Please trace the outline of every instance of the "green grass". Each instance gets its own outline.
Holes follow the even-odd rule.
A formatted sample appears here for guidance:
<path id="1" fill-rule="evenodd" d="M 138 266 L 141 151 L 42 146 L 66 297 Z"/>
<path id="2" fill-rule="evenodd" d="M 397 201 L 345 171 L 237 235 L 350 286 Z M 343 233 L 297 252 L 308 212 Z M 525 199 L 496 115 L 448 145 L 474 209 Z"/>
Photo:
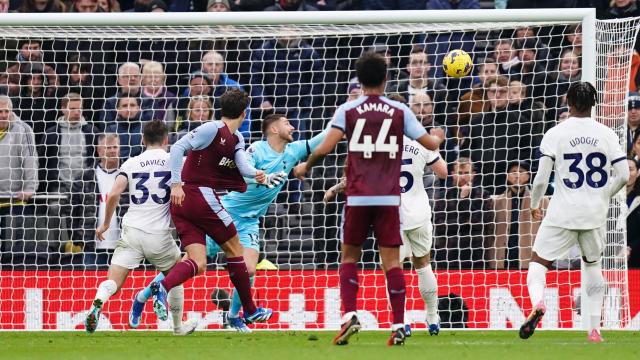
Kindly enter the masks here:
<path id="1" fill-rule="evenodd" d="M 615 360 L 640 359 L 640 332 L 603 332 L 606 342 L 601 344 L 591 344 L 586 342 L 586 332 L 550 331 L 539 331 L 528 341 L 520 340 L 515 331 L 456 332 L 443 330 L 439 336 L 431 337 L 423 331 L 415 332 L 404 347 L 390 348 L 386 346 L 387 332 L 364 332 L 354 336 L 348 346 L 339 347 L 330 345 L 334 332 L 260 332 L 248 335 L 225 332 L 199 332 L 187 337 L 177 337 L 165 332 L 100 332 L 90 335 L 78 332 L 0 332 L 0 359 L 88 359 L 92 360 L 105 359 L 113 360 L 136 359 L 160 360 L 231 359 L 239 360 L 246 359 L 268 360 L 293 359 L 299 360 L 322 359 L 382 359 L 389 360 L 440 359 L 444 360 L 465 359 L 507 359 L 511 360 L 530 359 L 610 359 Z"/>

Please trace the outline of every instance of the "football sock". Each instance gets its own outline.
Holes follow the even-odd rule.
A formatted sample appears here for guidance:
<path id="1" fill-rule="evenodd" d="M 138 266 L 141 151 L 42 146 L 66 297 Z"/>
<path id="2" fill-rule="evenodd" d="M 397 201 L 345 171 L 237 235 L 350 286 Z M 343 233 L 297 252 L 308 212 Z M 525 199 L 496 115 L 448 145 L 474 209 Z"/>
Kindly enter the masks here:
<path id="1" fill-rule="evenodd" d="M 238 292 L 234 288 L 232 300 L 229 312 L 229 316 L 232 317 L 238 317 L 242 305 Z M 253 287 L 254 281 L 254 276 L 250 276 L 250 283 L 251 287 Z"/>
<path id="2" fill-rule="evenodd" d="M 181 284 L 171 289 L 168 294 L 168 298 L 170 311 L 174 330 L 178 330 L 182 326 L 182 322 L 184 303 L 184 288 Z"/>
<path id="3" fill-rule="evenodd" d="M 144 303 L 150 298 L 152 294 L 150 285 L 154 282 L 159 282 L 165 278 L 164 274 L 162 273 L 158 273 L 154 279 L 141 291 L 137 293 L 136 298 L 139 302 Z"/>
<path id="4" fill-rule="evenodd" d="M 235 287 L 234 292 L 239 294 L 238 295 L 245 313 L 249 315 L 256 313 L 256 307 L 252 298 L 251 291 L 251 283 L 249 274 L 243 256 L 233 258 L 227 258 L 227 267 L 230 279 L 234 286 Z"/>
<path id="5" fill-rule="evenodd" d="M 404 324 L 405 298 L 406 294 L 405 285 L 405 280 L 403 272 L 399 267 L 390 269 L 386 273 L 387 287 L 389 299 L 392 311 L 394 324 Z"/>
<path id="6" fill-rule="evenodd" d="M 180 285 L 189 279 L 196 276 L 198 272 L 198 267 L 195 261 L 191 259 L 187 259 L 178 263 L 171 269 L 169 273 L 161 282 L 166 291 L 170 291 L 174 287 Z"/>
<path id="7" fill-rule="evenodd" d="M 340 294 L 344 313 L 355 312 L 357 308 L 356 302 L 357 300 L 357 295 L 359 286 L 358 279 L 357 267 L 355 263 L 341 263 L 339 268 L 340 290 Z"/>
<path id="8" fill-rule="evenodd" d="M 531 301 L 533 307 L 537 306 L 543 299 L 544 294 L 544 290 L 546 286 L 546 272 L 549 270 L 544 266 L 536 262 L 530 262 L 528 271 L 527 276 L 527 281 L 528 289 Z"/>
<path id="9" fill-rule="evenodd" d="M 585 276 L 582 285 L 586 287 L 588 311 L 588 321 L 590 321 L 589 330 L 600 330 L 601 312 L 606 283 L 602 273 L 602 266 L 600 260 L 596 263 L 582 263 Z"/>
<path id="10" fill-rule="evenodd" d="M 416 270 L 418 278 L 418 288 L 422 298 L 426 305 L 427 311 L 427 320 L 429 324 L 438 324 L 438 296 L 437 281 L 430 264 L 425 267 Z"/>
<path id="11" fill-rule="evenodd" d="M 99 284 L 95 297 L 95 299 L 100 299 L 104 305 L 107 301 L 112 295 L 116 293 L 117 289 L 117 283 L 113 280 L 105 280 Z"/>

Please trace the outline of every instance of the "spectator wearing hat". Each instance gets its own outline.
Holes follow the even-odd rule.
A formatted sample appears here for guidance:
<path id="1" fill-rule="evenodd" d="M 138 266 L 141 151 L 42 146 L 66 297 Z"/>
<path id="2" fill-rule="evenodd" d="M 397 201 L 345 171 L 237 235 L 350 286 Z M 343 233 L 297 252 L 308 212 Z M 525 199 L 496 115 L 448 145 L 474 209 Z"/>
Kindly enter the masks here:
<path id="1" fill-rule="evenodd" d="M 509 73 L 508 75 L 510 80 L 516 80 L 521 82 L 527 86 L 527 96 L 535 98 L 540 98 L 544 96 L 547 83 L 548 83 L 545 70 L 541 65 L 537 63 L 537 40 L 533 39 L 527 39 L 518 43 L 518 48 L 517 52 L 520 62 L 517 64 L 509 68 Z"/>
<path id="2" fill-rule="evenodd" d="M 628 103 L 627 128 L 627 152 L 631 152 L 633 144 L 633 140 L 635 136 L 639 132 L 640 122 L 640 94 L 636 93 L 630 93 Z"/>
<path id="3" fill-rule="evenodd" d="M 209 0 L 207 4 L 207 12 L 227 12 L 231 10 L 231 8 L 228 0 Z"/>
<path id="4" fill-rule="evenodd" d="M 264 11 L 317 11 L 319 10 L 315 7 L 306 3 L 304 0 L 279 0 L 273 5 L 269 6 L 264 9 Z"/>
<path id="5" fill-rule="evenodd" d="M 491 248 L 496 253 L 489 258 L 495 259 L 494 268 L 501 269 L 527 269 L 531 257 L 532 247 L 541 221 L 533 219 L 530 213 L 531 197 L 529 185 L 531 178 L 529 163 L 516 161 L 509 164 L 507 171 L 507 188 L 505 192 L 499 195 L 492 196 L 493 206 L 495 213 L 495 224 L 496 240 L 495 247 Z M 541 205 L 543 210 L 548 206 L 548 199 L 544 198 Z"/>
<path id="6" fill-rule="evenodd" d="M 350 80 L 347 89 L 348 98 L 347 101 L 352 101 L 358 99 L 362 94 L 362 87 L 357 77 L 355 77 Z"/>

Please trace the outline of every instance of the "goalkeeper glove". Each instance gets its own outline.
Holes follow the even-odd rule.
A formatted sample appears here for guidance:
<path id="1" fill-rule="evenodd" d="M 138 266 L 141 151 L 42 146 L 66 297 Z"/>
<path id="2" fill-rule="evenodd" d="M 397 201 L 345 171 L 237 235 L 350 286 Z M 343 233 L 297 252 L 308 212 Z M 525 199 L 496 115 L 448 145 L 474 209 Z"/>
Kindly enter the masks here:
<path id="1" fill-rule="evenodd" d="M 269 188 L 273 188 L 278 185 L 279 185 L 284 182 L 287 176 L 286 172 L 282 172 L 271 173 L 266 175 L 266 179 L 264 185 L 265 185 Z"/>

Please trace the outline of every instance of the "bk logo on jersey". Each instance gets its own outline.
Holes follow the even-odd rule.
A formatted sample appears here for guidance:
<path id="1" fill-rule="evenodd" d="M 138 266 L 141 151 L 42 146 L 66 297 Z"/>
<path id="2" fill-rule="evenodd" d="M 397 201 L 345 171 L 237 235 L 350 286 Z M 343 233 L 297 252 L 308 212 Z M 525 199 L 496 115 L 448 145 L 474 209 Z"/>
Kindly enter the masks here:
<path id="1" fill-rule="evenodd" d="M 232 169 L 237 167 L 236 166 L 235 161 L 226 157 L 222 157 L 218 165 L 221 166 L 227 167 Z"/>

